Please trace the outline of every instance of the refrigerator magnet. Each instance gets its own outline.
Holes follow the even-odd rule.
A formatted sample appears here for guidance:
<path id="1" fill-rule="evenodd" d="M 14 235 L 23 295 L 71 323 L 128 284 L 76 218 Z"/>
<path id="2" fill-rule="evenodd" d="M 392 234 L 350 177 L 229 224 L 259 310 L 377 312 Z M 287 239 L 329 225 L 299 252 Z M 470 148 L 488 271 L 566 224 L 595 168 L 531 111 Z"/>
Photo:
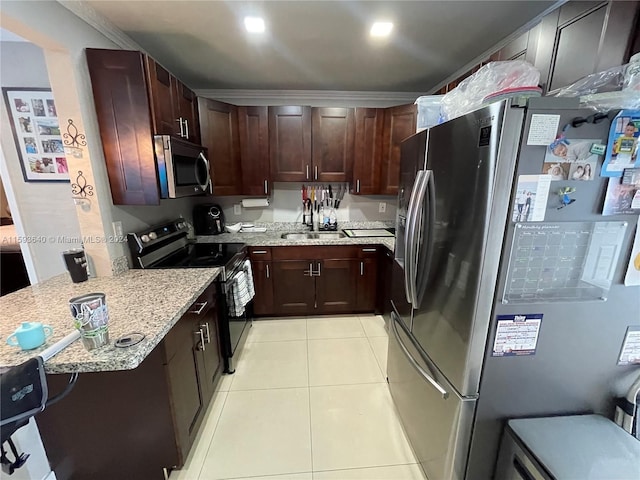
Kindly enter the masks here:
<path id="1" fill-rule="evenodd" d="M 640 147 L 640 110 L 622 110 L 614 119 L 610 128 L 606 152 L 603 165 L 601 171 L 601 175 L 607 177 L 621 177 L 625 169 L 640 167 L 640 155 L 637 154 Z"/>
<path id="2" fill-rule="evenodd" d="M 534 355 L 536 351 L 540 327 L 543 318 L 543 314 L 514 314 L 512 315 L 498 315 L 496 332 L 492 352 L 492 356 L 497 357 Z"/>

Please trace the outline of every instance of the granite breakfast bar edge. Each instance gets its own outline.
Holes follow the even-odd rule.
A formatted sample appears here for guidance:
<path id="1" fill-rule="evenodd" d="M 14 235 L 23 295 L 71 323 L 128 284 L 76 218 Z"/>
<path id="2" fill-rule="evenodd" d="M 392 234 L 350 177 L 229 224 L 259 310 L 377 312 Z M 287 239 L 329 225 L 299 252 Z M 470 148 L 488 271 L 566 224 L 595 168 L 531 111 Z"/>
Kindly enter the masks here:
<path id="1" fill-rule="evenodd" d="M 0 342 L 0 368 L 15 366 L 37 355 L 47 347 L 51 346 L 73 330 L 72 321 L 68 305 L 68 298 L 92 292 L 105 292 L 109 313 L 109 345 L 88 352 L 78 340 L 46 362 L 45 369 L 47 373 L 99 372 L 104 371 L 129 370 L 137 367 L 153 350 L 193 303 L 216 278 L 220 272 L 220 268 L 191 268 L 185 269 L 132 270 L 120 276 L 93 278 L 78 284 L 73 284 L 66 273 L 0 298 L 0 310 L 2 317 L 0 324 L 0 335 L 5 339 L 24 321 L 36 321 L 54 327 L 54 334 L 43 346 L 26 352 Z M 134 332 L 144 333 L 145 337 L 139 344 L 124 348 L 114 347 L 115 338 Z"/>

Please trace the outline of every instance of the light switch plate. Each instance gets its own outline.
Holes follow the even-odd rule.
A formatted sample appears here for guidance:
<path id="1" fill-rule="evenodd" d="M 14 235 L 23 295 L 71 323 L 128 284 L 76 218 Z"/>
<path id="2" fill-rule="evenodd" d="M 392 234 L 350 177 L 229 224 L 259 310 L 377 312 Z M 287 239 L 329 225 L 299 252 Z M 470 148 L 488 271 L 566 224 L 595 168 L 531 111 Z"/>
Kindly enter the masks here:
<path id="1" fill-rule="evenodd" d="M 386 202 L 380 202 L 379 205 L 379 213 L 385 213 L 386 211 Z"/>
<path id="2" fill-rule="evenodd" d="M 234 215 L 241 215 L 241 204 L 234 204 Z"/>

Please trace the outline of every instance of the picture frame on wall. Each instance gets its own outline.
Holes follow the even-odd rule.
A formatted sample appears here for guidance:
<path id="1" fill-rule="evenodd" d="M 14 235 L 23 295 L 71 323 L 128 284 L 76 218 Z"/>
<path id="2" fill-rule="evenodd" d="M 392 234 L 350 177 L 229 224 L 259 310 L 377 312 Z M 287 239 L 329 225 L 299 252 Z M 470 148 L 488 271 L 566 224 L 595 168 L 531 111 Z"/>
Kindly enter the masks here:
<path id="1" fill-rule="evenodd" d="M 3 87 L 2 90 L 25 182 L 69 182 L 70 180 L 56 104 L 51 89 L 41 88 L 23 88 Z"/>

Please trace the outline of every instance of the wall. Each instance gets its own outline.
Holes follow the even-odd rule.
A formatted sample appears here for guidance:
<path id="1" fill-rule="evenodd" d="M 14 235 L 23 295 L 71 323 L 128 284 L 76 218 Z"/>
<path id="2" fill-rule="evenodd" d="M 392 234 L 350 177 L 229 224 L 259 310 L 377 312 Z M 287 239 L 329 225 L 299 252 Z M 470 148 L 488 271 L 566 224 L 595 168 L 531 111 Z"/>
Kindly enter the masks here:
<path id="1" fill-rule="evenodd" d="M 223 208 L 227 224 L 242 222 L 302 222 L 302 209 L 301 184 L 289 182 L 275 182 L 273 189 L 273 193 L 268 207 L 260 208 L 241 208 L 241 215 L 234 214 L 234 205 L 240 204 L 243 196 L 236 196 L 214 197 L 206 201 L 197 196 L 197 203 L 217 203 Z M 391 222 L 395 221 L 397 197 L 393 196 L 357 196 L 346 193 L 336 212 L 339 226 L 340 222 L 351 221 L 386 221 Z M 379 202 L 384 202 L 386 206 L 386 213 L 378 213 Z M 338 183 L 332 183 L 335 194 Z"/>
<path id="2" fill-rule="evenodd" d="M 61 110 L 62 101 L 73 95 L 65 117 L 77 119 L 80 131 L 86 135 L 87 146 L 83 148 L 83 158 L 77 161 L 76 165 L 86 164 L 88 168 L 81 167 L 95 191 L 90 211 L 76 210 L 83 236 L 104 234 L 111 235 L 113 231 L 112 222 L 122 221 L 123 232 L 138 231 L 151 224 L 183 214 L 190 217 L 193 199 L 163 200 L 159 206 L 134 207 L 113 205 L 95 111 L 90 79 L 84 52 L 84 48 L 102 48 L 119 49 L 118 44 L 130 44 L 129 48 L 138 49 L 122 32 L 112 41 L 59 3 L 51 1 L 19 1 L 3 0 L 1 13 L 3 26 L 44 48 L 52 86 Z M 85 245 L 85 249 L 95 258 L 99 275 L 111 275 L 111 263 L 125 256 L 126 243 L 108 243 L 100 245 Z M 82 7 L 89 15 L 92 9 L 83 3 Z M 71 172 L 73 160 L 68 160 Z M 104 20 L 97 19 L 98 24 Z"/>
<path id="3" fill-rule="evenodd" d="M 28 237 L 42 236 L 46 238 L 51 236 L 56 237 L 62 235 L 76 238 L 80 236 L 80 229 L 73 202 L 69 183 L 25 182 L 21 168 L 20 161 L 11 129 L 4 99 L 0 108 L 1 132 L 1 141 L 3 156 L 2 176 L 7 185 L 7 190 L 16 203 L 13 213 L 17 230 L 21 236 Z M 0 42 L 0 83 L 2 87 L 23 87 L 50 88 L 43 50 L 28 42 Z M 27 264 L 31 282 L 36 283 L 66 271 L 61 255 L 62 251 L 81 246 L 77 243 L 63 243 L 48 241 L 44 243 L 22 243 L 21 248 Z"/>

